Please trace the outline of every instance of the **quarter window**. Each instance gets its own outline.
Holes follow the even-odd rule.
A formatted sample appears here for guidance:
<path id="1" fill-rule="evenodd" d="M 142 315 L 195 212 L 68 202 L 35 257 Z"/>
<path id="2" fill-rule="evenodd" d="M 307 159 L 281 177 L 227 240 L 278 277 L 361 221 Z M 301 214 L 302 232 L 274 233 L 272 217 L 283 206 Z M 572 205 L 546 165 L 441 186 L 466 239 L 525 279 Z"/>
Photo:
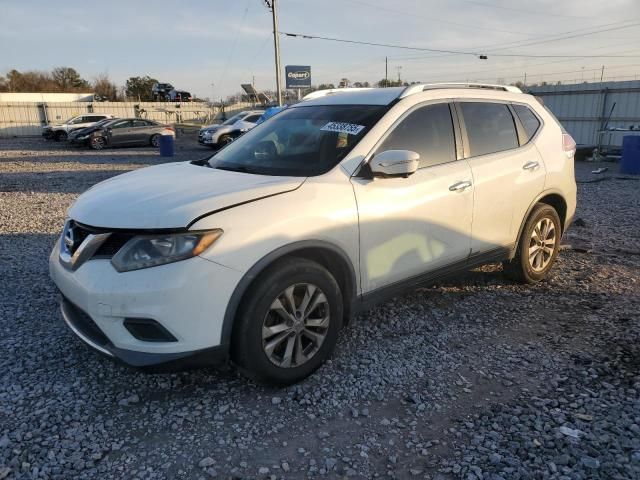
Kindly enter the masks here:
<path id="1" fill-rule="evenodd" d="M 514 104 L 513 107 L 525 131 L 528 141 L 534 136 L 540 126 L 540 122 L 533 112 L 527 107 L 523 105 Z"/>
<path id="2" fill-rule="evenodd" d="M 472 157 L 509 150 L 518 147 L 519 143 L 513 118 L 507 105 L 494 103 L 480 102 L 461 102 L 460 105 L 466 128 L 468 139 L 470 156 Z"/>
<path id="3" fill-rule="evenodd" d="M 412 112 L 396 126 L 375 152 L 379 153 L 388 150 L 407 150 L 417 152 L 420 156 L 420 163 L 419 168 L 427 167 L 449 162 L 456 160 L 454 131 L 450 109 L 447 103 L 438 104 L 425 106 L 417 109 Z"/>

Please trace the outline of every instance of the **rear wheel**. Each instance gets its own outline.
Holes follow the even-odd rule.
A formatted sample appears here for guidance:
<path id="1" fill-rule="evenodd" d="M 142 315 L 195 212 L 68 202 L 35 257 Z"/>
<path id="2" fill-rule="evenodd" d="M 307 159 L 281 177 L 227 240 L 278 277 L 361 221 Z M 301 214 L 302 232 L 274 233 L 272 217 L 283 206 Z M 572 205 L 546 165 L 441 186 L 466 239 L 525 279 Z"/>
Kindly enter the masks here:
<path id="1" fill-rule="evenodd" d="M 67 140 L 68 136 L 67 132 L 63 131 L 58 131 L 57 133 L 56 131 L 55 137 L 56 141 L 63 141 Z"/>
<path id="2" fill-rule="evenodd" d="M 522 283 L 533 283 L 543 280 L 551 269 L 556 259 L 559 250 L 561 239 L 561 225 L 559 217 L 555 209 L 548 204 L 539 204 L 534 207 L 527 221 L 521 235 L 515 257 L 510 261 L 503 264 L 505 274 L 512 279 Z"/>
<path id="3" fill-rule="evenodd" d="M 159 134 L 155 134 L 150 137 L 150 145 L 157 148 L 159 145 L 159 140 L 160 136 Z"/>
<path id="4" fill-rule="evenodd" d="M 300 381 L 315 371 L 333 352 L 342 323 L 342 295 L 336 281 L 328 271 L 317 263 L 301 258 L 290 258 L 276 264 L 259 277 L 256 284 L 245 296 L 239 312 L 232 342 L 232 359 L 246 375 L 262 383 L 281 385 L 287 385 Z"/>
<path id="5" fill-rule="evenodd" d="M 96 136 L 91 139 L 90 143 L 91 147 L 95 150 L 101 150 L 105 148 L 106 146 L 106 142 L 104 138 L 100 136 Z"/>

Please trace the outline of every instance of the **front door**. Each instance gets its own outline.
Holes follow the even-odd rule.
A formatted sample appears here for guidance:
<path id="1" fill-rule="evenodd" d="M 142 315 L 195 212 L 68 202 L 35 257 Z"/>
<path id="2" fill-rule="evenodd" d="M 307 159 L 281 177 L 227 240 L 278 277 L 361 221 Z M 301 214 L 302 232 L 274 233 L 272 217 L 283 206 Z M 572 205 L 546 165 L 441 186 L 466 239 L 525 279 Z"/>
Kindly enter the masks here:
<path id="1" fill-rule="evenodd" d="M 128 145 L 131 141 L 131 130 L 134 123 L 130 120 L 122 120 L 111 125 L 110 130 L 110 136 L 109 141 L 110 145 L 115 146 Z"/>
<path id="2" fill-rule="evenodd" d="M 358 208 L 360 235 L 360 267 L 362 291 L 366 293 L 466 259 L 470 251 L 471 218 L 473 205 L 473 187 L 470 167 L 466 161 L 458 159 L 450 105 L 446 103 L 432 103 L 414 108 L 398 120 L 373 154 L 389 150 L 410 150 L 420 154 L 420 168 L 408 178 L 366 178 L 356 175 L 352 180 Z"/>

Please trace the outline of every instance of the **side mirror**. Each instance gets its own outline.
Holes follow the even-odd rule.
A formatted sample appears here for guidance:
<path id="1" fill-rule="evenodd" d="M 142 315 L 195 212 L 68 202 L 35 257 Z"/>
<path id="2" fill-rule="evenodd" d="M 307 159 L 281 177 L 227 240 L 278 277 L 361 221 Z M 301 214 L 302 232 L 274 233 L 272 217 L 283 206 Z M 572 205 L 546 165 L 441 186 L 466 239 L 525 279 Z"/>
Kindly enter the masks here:
<path id="1" fill-rule="evenodd" d="M 388 150 L 375 155 L 369 163 L 369 166 L 374 177 L 407 177 L 416 172 L 419 166 L 420 155 L 416 152 L 405 150 Z"/>

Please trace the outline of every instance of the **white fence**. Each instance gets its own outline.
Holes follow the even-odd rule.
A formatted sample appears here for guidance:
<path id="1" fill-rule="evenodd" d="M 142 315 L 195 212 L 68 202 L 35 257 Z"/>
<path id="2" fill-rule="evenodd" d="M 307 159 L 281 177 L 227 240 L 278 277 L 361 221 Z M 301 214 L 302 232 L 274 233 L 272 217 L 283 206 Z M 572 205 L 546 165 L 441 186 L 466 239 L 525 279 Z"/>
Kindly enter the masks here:
<path id="1" fill-rule="evenodd" d="M 0 102 L 0 137 L 37 136 L 41 134 L 42 127 L 49 124 L 60 123 L 72 117 L 86 113 L 103 113 L 110 114 L 120 117 L 134 117 L 145 118 L 169 124 L 191 123 L 198 124 L 212 123 L 223 116 L 219 107 L 215 107 L 205 103 L 196 102 L 180 103 L 154 102 Z M 227 118 L 240 110 L 254 108 L 252 103 L 238 103 L 224 107 L 224 111 Z"/>

